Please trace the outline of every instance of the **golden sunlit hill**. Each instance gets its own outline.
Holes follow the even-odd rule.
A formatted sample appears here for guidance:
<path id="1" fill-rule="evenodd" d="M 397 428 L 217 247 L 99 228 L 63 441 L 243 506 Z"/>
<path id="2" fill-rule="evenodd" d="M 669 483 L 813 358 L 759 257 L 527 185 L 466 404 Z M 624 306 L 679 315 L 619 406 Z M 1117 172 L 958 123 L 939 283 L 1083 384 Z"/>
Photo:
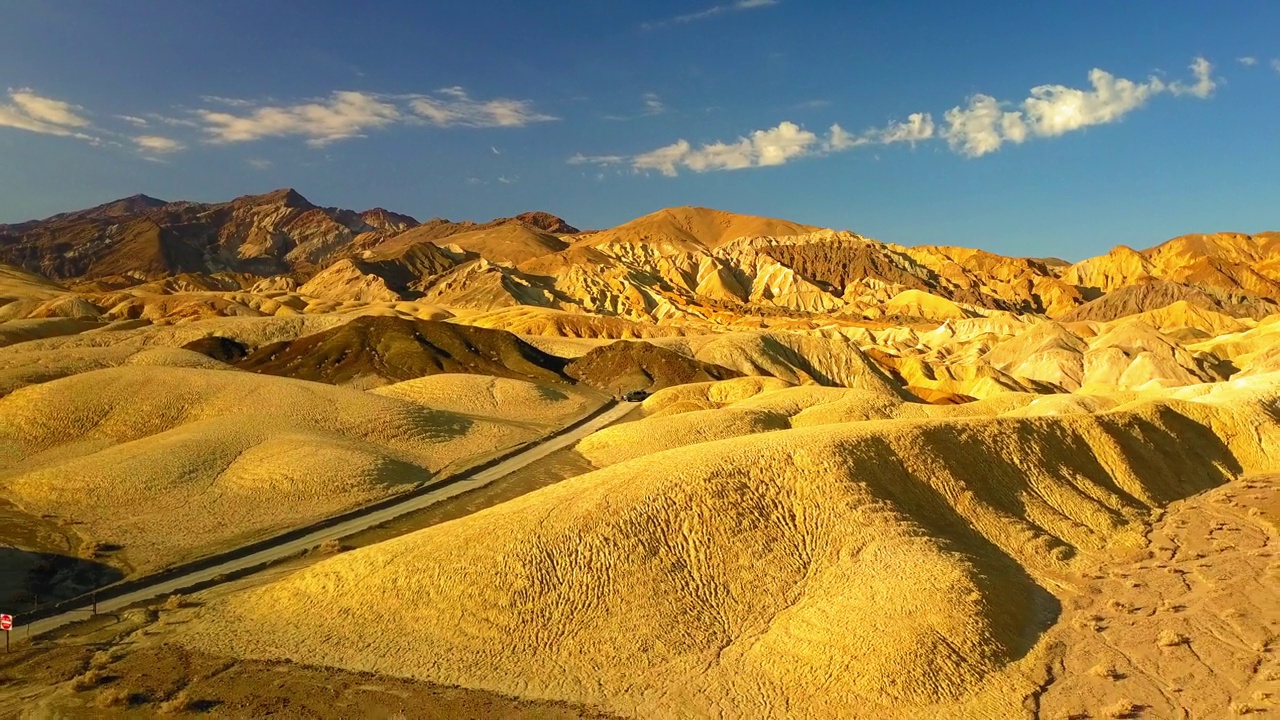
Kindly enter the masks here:
<path id="1" fill-rule="evenodd" d="M 910 247 L 830 228 L 695 207 L 667 208 L 614 227 L 583 232 L 551 213 L 531 212 L 480 222 L 321 207 L 290 189 L 213 204 L 135 197 L 0 228 L 0 609 L 15 608 L 23 630 L 0 670 L 0 716 L 105 717 L 201 712 L 216 716 L 883 718 L 1221 717 L 1271 712 L 1280 697 L 1280 246 L 1277 233 L 1185 235 L 1144 250 L 1123 246 L 1080 262 L 1005 256 L 942 242 Z"/>

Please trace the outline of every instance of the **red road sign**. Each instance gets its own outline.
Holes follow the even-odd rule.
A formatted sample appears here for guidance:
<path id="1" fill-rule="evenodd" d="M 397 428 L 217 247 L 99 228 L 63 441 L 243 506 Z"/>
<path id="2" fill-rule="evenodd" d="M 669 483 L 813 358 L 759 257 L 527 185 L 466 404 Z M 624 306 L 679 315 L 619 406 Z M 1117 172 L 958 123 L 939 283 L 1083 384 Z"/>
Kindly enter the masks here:
<path id="1" fill-rule="evenodd" d="M 12 615 L 5 614 L 0 614 L 0 630 L 7 631 L 12 630 L 13 620 Z"/>

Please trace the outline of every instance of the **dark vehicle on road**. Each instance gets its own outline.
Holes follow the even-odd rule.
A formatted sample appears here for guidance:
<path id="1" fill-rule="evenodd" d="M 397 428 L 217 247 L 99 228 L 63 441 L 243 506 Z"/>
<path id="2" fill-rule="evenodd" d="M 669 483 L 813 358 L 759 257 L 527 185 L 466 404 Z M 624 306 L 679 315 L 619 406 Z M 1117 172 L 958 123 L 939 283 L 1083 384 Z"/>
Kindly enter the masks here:
<path id="1" fill-rule="evenodd" d="M 645 390 L 633 390 L 623 393 L 619 398 L 620 400 L 626 402 L 639 402 L 644 400 L 651 394 Z"/>

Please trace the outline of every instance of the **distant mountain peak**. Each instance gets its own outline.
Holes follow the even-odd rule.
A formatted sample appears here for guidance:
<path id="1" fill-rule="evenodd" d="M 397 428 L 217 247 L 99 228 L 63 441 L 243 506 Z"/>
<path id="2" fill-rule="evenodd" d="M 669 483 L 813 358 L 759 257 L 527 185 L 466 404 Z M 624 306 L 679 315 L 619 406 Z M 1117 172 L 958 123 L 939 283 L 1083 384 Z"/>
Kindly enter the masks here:
<path id="1" fill-rule="evenodd" d="M 143 212 L 170 204 L 166 201 L 140 193 L 128 197 L 115 200 L 81 212 L 86 216 L 104 218 Z"/>
<path id="2" fill-rule="evenodd" d="M 282 188 L 262 194 L 241 196 L 232 201 L 233 204 L 246 205 L 279 204 L 292 208 L 309 209 L 317 207 L 293 188 Z"/>
<path id="3" fill-rule="evenodd" d="M 575 234 L 581 231 L 577 228 L 568 224 L 564 219 L 546 212 L 538 211 L 532 211 L 519 214 L 513 219 L 536 229 L 555 234 Z"/>
<path id="4" fill-rule="evenodd" d="M 376 207 L 361 212 L 360 217 L 371 226 L 383 229 L 406 229 L 418 226 L 421 223 L 412 216 L 388 210 L 381 207 Z"/>

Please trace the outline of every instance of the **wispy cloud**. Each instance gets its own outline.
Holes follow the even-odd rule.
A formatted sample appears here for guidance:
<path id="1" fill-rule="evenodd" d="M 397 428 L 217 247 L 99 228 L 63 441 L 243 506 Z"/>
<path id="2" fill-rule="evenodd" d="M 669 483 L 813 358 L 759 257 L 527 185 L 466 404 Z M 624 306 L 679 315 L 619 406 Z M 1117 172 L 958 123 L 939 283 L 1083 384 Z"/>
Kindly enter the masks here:
<path id="1" fill-rule="evenodd" d="M 700 172 L 780 165 L 801 158 L 845 152 L 861 147 L 905 143 L 909 145 L 941 139 L 957 154 L 975 158 L 998 150 L 1006 143 L 1019 144 L 1036 137 L 1054 137 L 1095 125 L 1116 122 L 1160 94 L 1205 99 L 1211 97 L 1217 86 L 1211 63 L 1200 56 L 1190 64 L 1191 79 L 1168 82 L 1153 76 L 1140 83 L 1117 77 L 1099 68 L 1089 72 L 1090 89 L 1081 89 L 1058 85 L 1043 85 L 1032 88 L 1028 97 L 1015 105 L 981 93 L 969 98 L 966 105 L 953 107 L 944 114 L 944 124 L 940 126 L 929 112 L 912 113 L 904 120 L 855 133 L 833 123 L 823 138 L 788 120 L 771 129 L 754 131 L 731 142 L 714 142 L 696 146 L 685 139 L 635 156 L 574 154 L 567 162 L 577 165 L 601 165 L 629 164 L 634 171 L 656 171 L 667 176 L 677 176 L 681 169 Z M 1280 72 L 1280 59 L 1274 63 Z"/>
<path id="2" fill-rule="evenodd" d="M 98 143 L 97 138 L 83 131 L 92 127 L 91 121 L 82 115 L 83 109 L 70 103 L 37 95 L 30 88 L 8 90 L 9 103 L 0 103 L 0 126 L 14 128 L 36 133 L 75 138 Z"/>
<path id="3" fill-rule="evenodd" d="M 606 166 L 623 163 L 629 159 L 626 155 L 601 155 L 589 156 L 581 153 L 577 153 L 566 160 L 569 165 L 582 165 L 589 164 Z"/>
<path id="4" fill-rule="evenodd" d="M 251 168 L 262 171 L 270 169 L 274 166 L 274 163 L 267 159 L 255 158 L 247 159 L 245 163 L 251 167 Z"/>
<path id="5" fill-rule="evenodd" d="M 210 110 L 198 110 L 195 114 L 211 141 L 215 143 L 230 143 L 254 141 L 270 137 L 301 136 L 307 139 L 308 145 L 321 146 L 344 139 L 363 136 L 367 131 L 384 127 L 404 120 L 404 113 L 395 105 L 368 93 L 346 91 L 335 92 L 327 99 L 293 105 L 257 107 L 244 114 Z"/>
<path id="6" fill-rule="evenodd" d="M 672 25 L 691 23 L 733 13 L 772 6 L 779 4 L 781 0 L 738 0 L 734 2 L 711 6 L 697 12 L 679 15 L 663 20 L 642 23 L 641 28 L 645 30 L 651 30 Z"/>
<path id="7" fill-rule="evenodd" d="M 1202 99 L 1207 99 L 1212 95 L 1217 86 L 1217 82 L 1212 76 L 1213 65 L 1204 57 L 1196 57 L 1189 67 L 1193 73 L 1194 83 L 1186 84 L 1179 81 L 1172 82 L 1167 88 L 1175 95 L 1189 95 Z"/>
<path id="8" fill-rule="evenodd" d="M 148 127 L 150 123 L 146 119 L 139 117 L 128 115 L 116 115 L 115 117 L 137 127 L 142 128 Z"/>
<path id="9" fill-rule="evenodd" d="M 443 127 L 454 126 L 479 127 L 522 127 L 533 123 L 557 120 L 558 118 L 535 110 L 531 101 L 500 98 L 481 101 L 472 99 L 462 87 L 455 86 L 440 90 L 433 96 L 415 96 L 409 104 L 412 112 L 432 124 Z"/>
<path id="10" fill-rule="evenodd" d="M 662 148 L 635 156 L 631 160 L 632 167 L 638 170 L 655 170 L 667 176 L 677 176 L 679 166 L 698 172 L 782 165 L 791 160 L 809 154 L 819 143 L 818 136 L 789 121 L 785 121 L 773 128 L 755 131 L 731 143 L 718 142 L 694 147 L 684 139 Z"/>
<path id="11" fill-rule="evenodd" d="M 1016 106 L 1001 102 L 990 96 L 981 94 L 970 97 L 967 105 L 954 107 L 946 112 L 947 127 L 942 134 L 954 151 L 969 157 L 978 157 L 998 150 L 1007 142 L 1019 144 L 1033 137 L 1054 137 L 1092 126 L 1116 122 L 1162 93 L 1206 99 L 1211 96 L 1216 86 L 1211 65 L 1205 58 L 1196 58 L 1191 65 L 1193 81 L 1189 83 L 1178 81 L 1167 83 L 1154 75 L 1143 82 L 1135 82 L 1095 68 L 1089 74 L 1091 88 L 1086 90 L 1059 85 L 1042 85 L 1031 89 L 1030 96 Z"/>
<path id="12" fill-rule="evenodd" d="M 222 105 L 233 107 L 252 107 L 255 103 L 249 100 L 212 95 L 201 95 L 199 99 L 206 103 Z"/>
<path id="13" fill-rule="evenodd" d="M 257 105 L 249 101 L 208 97 L 203 99 L 236 109 L 203 109 L 195 111 L 196 121 L 213 143 L 249 142 L 272 137 L 298 136 L 314 147 L 322 147 L 337 141 L 366 136 L 369 132 L 400 124 L 427 124 L 439 127 L 520 127 L 533 123 L 558 119 L 534 109 L 531 101 L 500 98 L 488 100 L 473 100 L 463 88 L 454 86 L 432 94 L 390 96 L 356 91 L 336 91 L 328 97 L 289 105 Z"/>
<path id="14" fill-rule="evenodd" d="M 1270 66 L 1275 72 L 1280 73 L 1280 59 L 1272 59 L 1270 62 Z"/>
<path id="15" fill-rule="evenodd" d="M 798 109 L 824 109 L 830 107 L 833 103 L 829 100 L 825 99 L 814 99 L 800 103 L 795 107 Z"/>
<path id="16" fill-rule="evenodd" d="M 648 92 L 642 96 L 646 115 L 658 115 L 667 112 L 667 106 L 656 93 Z"/>
<path id="17" fill-rule="evenodd" d="M 185 145 L 178 141 L 167 137 L 154 135 L 145 135 L 133 137 L 133 142 L 139 149 L 153 153 L 172 153 L 185 149 Z"/>
<path id="18" fill-rule="evenodd" d="M 571 164 L 593 164 L 604 165 L 627 162 L 637 171 L 657 171 L 667 176 L 676 176 L 682 167 L 695 172 L 731 170 L 782 165 L 801 158 L 842 152 L 866 145 L 913 144 L 935 137 L 936 129 L 933 119 L 928 113 L 913 113 L 905 120 L 855 134 L 834 123 L 823 138 L 793 122 L 785 121 L 770 129 L 755 131 L 731 143 L 717 142 L 695 147 L 685 140 L 632 157 L 618 156 L 584 156 L 579 154 L 568 159 Z"/>
<path id="19" fill-rule="evenodd" d="M 874 142 L 881 144 L 907 143 L 912 145 L 933 138 L 935 134 L 935 126 L 932 117 L 929 113 L 912 113 L 906 121 L 893 123 L 878 131 L 873 131 L 869 138 Z"/>
<path id="20" fill-rule="evenodd" d="M 655 116 L 664 114 L 668 112 L 669 108 L 657 93 L 651 92 L 641 94 L 642 110 L 636 114 L 628 115 L 607 115 L 603 118 L 607 120 L 624 121 L 638 119 L 638 118 Z"/>
<path id="21" fill-rule="evenodd" d="M 1245 56 L 1237 58 L 1237 62 L 1246 67 L 1252 67 L 1257 65 L 1258 61 L 1256 57 L 1248 56 Z"/>

